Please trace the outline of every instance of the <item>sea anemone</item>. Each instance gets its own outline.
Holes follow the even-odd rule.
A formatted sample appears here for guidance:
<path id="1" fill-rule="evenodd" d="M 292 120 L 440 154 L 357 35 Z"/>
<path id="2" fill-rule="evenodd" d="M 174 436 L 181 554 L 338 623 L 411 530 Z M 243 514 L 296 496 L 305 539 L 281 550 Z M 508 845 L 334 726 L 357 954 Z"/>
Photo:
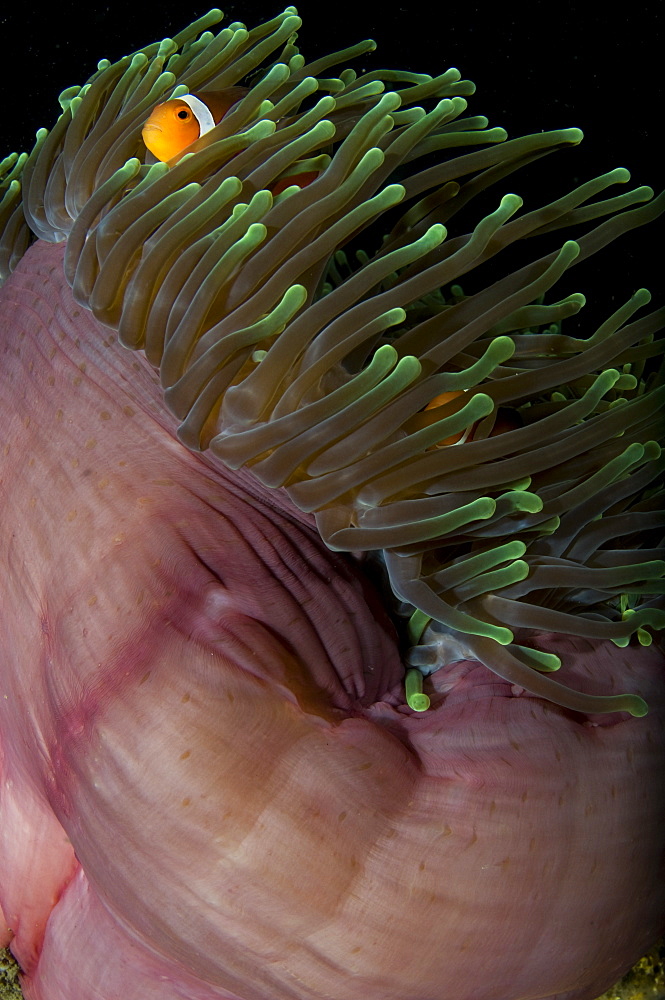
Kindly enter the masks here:
<path id="1" fill-rule="evenodd" d="M 551 295 L 561 276 L 617 238 L 663 213 L 665 199 L 644 186 L 615 193 L 631 176 L 617 167 L 527 211 L 504 183 L 514 171 L 583 138 L 574 127 L 512 139 L 465 109 L 475 87 L 453 68 L 438 76 L 386 70 L 357 73 L 345 65 L 375 47 L 366 41 L 308 64 L 296 46 L 297 12 L 292 8 L 254 29 L 234 22 L 215 35 L 216 9 L 175 36 L 110 64 L 60 96 L 63 113 L 50 133 L 40 130 L 33 153 L 4 161 L 0 268 L 7 279 L 2 302 L 6 512 L 4 631 L 8 641 L 1 751 L 4 934 L 25 970 L 26 996 L 57 1000 L 80 996 L 425 999 L 452 985 L 460 998 L 591 997 L 620 974 L 662 929 L 663 901 L 655 885 L 662 818 L 646 784 L 662 765 L 663 683 L 653 631 L 663 626 L 661 450 L 656 441 L 663 395 L 663 311 L 646 311 L 651 296 L 642 288 L 583 335 L 565 324 L 586 304 L 582 294 Z M 146 152 L 140 132 L 155 106 L 173 97 L 245 87 L 215 128 L 163 164 Z M 604 945 L 588 929 L 595 921 L 613 922 Z M 623 913 L 616 902 L 632 890 L 640 910 Z M 565 959 L 538 951 L 544 937 Z"/>

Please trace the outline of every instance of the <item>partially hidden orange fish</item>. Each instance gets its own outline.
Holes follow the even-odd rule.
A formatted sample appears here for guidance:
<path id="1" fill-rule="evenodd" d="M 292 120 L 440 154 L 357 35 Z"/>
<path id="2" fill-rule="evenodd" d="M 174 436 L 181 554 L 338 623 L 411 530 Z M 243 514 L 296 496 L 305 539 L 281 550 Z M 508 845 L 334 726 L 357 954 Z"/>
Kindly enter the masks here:
<path id="1" fill-rule="evenodd" d="M 192 93 L 168 100 L 156 106 L 143 126 L 142 137 L 147 148 L 158 160 L 167 161 L 173 158 L 219 123 L 230 109 L 244 97 L 248 91 L 243 87 L 231 87 L 224 90 Z"/>
<path id="2" fill-rule="evenodd" d="M 494 425 L 489 435 L 491 437 L 521 427 L 521 422 L 516 412 L 502 407 L 498 411 Z M 424 414 L 428 412 L 451 403 L 455 399 L 459 400 L 452 411 L 456 412 L 463 407 L 465 391 L 455 390 L 442 393 L 430 401 L 425 408 Z M 442 448 L 472 440 L 478 421 L 463 431 L 440 440 L 433 448 Z M 424 417 L 421 413 L 411 429 L 419 429 L 426 426 L 435 420 L 436 416 L 432 414 L 428 417 Z"/>
<path id="3" fill-rule="evenodd" d="M 220 123 L 225 116 L 249 91 L 243 87 L 232 87 L 217 91 L 207 91 L 194 93 L 171 99 L 156 106 L 143 126 L 142 135 L 145 146 L 159 161 L 169 161 Z M 277 179 L 270 189 L 274 197 L 293 184 L 303 189 L 318 176 L 318 170 L 290 174 L 286 171 L 284 176 Z"/>

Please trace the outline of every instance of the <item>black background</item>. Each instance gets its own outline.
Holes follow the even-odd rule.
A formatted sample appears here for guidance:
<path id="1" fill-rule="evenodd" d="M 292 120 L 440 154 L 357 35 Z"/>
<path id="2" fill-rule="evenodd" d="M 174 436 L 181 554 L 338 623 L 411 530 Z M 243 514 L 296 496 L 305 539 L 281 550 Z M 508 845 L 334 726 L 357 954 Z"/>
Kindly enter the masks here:
<path id="1" fill-rule="evenodd" d="M 478 85 L 470 104 L 470 113 L 487 115 L 491 125 L 503 125 L 511 136 L 569 126 L 582 127 L 586 137 L 581 147 L 561 152 L 506 180 L 496 196 L 513 189 L 525 197 L 527 209 L 552 198 L 574 184 L 618 165 L 630 168 L 635 183 L 662 187 L 662 82 L 662 4 L 632 3 L 613 13 L 607 5 L 552 2 L 479 4 L 458 2 L 362 4 L 341 0 L 304 0 L 297 8 L 304 21 L 297 44 L 309 58 L 371 36 L 379 43 L 377 52 L 353 63 L 357 70 L 387 66 L 437 74 L 453 65 Z M 176 31 L 209 9 L 206 5 L 131 3 L 126 0 L 112 4 L 52 3 L 39 11 L 16 7 L 0 19 L 4 63 L 13 66 L 5 93 L 3 152 L 30 148 L 37 127 L 50 127 L 59 112 L 56 96 L 67 86 L 84 83 L 102 56 L 112 60 Z M 647 285 L 658 300 L 662 288 L 663 226 L 653 225 L 633 233 L 578 269 L 559 286 L 561 295 L 574 290 L 585 292 L 602 317 L 640 285 Z M 280 12 L 282 5 L 263 1 L 225 5 L 225 23 L 239 19 L 250 27 Z M 589 307 L 581 315 L 587 323 L 593 318 Z"/>

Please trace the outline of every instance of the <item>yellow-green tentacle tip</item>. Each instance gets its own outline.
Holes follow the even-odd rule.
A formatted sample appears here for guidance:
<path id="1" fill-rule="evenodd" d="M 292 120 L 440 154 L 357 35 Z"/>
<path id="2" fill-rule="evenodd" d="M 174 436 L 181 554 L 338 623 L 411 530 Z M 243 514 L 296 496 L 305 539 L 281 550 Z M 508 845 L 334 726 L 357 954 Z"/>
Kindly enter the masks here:
<path id="1" fill-rule="evenodd" d="M 560 523 L 560 519 L 558 515 L 553 516 L 553 517 L 534 526 L 534 530 L 540 535 L 549 535 L 554 533 L 559 527 Z"/>
<path id="2" fill-rule="evenodd" d="M 615 645 L 620 648 L 626 647 L 630 644 L 631 636 L 623 636 L 621 637 L 613 637 L 609 640 Z"/>
<path id="3" fill-rule="evenodd" d="M 430 707 L 430 698 L 422 691 L 423 675 L 418 669 L 410 669 L 406 671 L 405 684 L 406 700 L 409 707 L 416 712 L 424 712 Z"/>
<path id="4" fill-rule="evenodd" d="M 645 630 L 639 627 L 636 634 L 639 644 L 643 646 L 649 646 L 652 644 L 653 638 L 650 633 Z"/>
<path id="5" fill-rule="evenodd" d="M 537 649 L 516 645 L 515 647 L 520 653 L 520 658 L 532 668 L 541 672 L 553 672 L 561 668 L 561 660 L 557 655 L 545 652 Z"/>
<path id="6" fill-rule="evenodd" d="M 408 626 L 408 633 L 409 639 L 412 645 L 416 645 L 419 643 L 423 633 L 432 619 L 419 609 L 416 609 L 409 619 Z"/>
<path id="7" fill-rule="evenodd" d="M 645 716 L 648 712 L 648 705 L 644 699 L 637 695 L 633 694 L 628 694 L 621 696 L 624 700 L 625 704 L 621 706 L 620 710 L 626 711 L 632 716 L 638 718 Z"/>

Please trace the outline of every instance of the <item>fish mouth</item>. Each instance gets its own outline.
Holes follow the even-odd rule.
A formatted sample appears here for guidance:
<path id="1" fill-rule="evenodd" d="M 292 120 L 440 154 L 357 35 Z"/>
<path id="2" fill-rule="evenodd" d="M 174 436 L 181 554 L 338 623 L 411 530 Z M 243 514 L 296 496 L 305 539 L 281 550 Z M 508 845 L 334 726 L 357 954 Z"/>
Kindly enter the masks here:
<path id="1" fill-rule="evenodd" d="M 146 123 L 143 127 L 142 132 L 161 132 L 162 128 L 159 125 L 155 124 Z"/>

